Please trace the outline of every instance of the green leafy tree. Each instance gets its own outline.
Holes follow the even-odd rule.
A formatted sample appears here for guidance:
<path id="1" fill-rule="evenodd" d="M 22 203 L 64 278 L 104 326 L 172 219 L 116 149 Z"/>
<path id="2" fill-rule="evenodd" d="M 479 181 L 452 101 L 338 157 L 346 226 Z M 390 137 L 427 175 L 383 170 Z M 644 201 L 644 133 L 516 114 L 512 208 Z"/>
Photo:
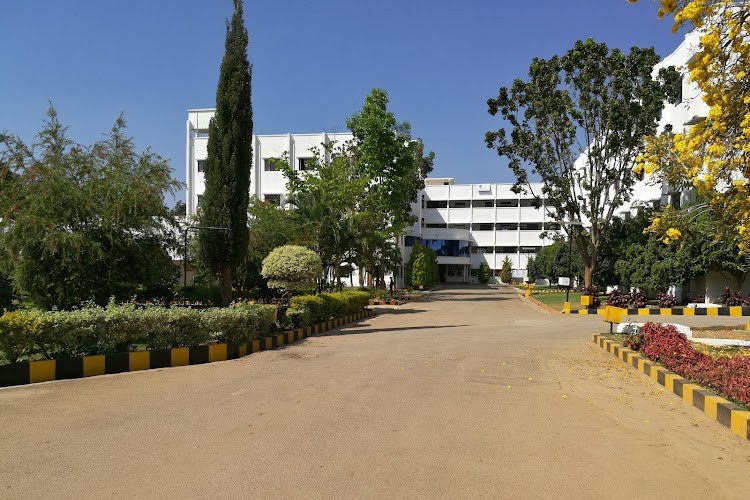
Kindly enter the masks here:
<path id="1" fill-rule="evenodd" d="M 635 243 L 628 247 L 623 257 L 617 261 L 615 267 L 620 279 L 620 284 L 630 287 L 634 287 L 654 293 L 663 293 L 672 285 L 678 285 L 684 283 L 695 275 L 692 265 L 692 260 L 688 251 L 682 251 L 674 245 L 667 245 L 655 237 L 651 237 L 645 244 Z"/>
<path id="2" fill-rule="evenodd" d="M 678 74 L 673 68 L 660 70 L 658 80 L 651 77 L 653 66 L 660 60 L 653 49 L 632 48 L 628 54 L 589 39 L 577 42 L 566 54 L 548 59 L 533 58 L 527 81 L 516 79 L 510 88 L 501 87 L 497 98 L 488 100 L 490 115 L 499 114 L 508 123 L 504 128 L 486 134 L 486 144 L 507 159 L 516 177 L 514 190 L 530 192 L 541 206 L 542 199 L 551 218 L 558 221 L 571 220 L 585 221 L 589 226 L 587 231 L 572 230 L 574 243 L 582 258 L 585 268 L 584 283 L 591 286 L 600 247 L 616 209 L 629 200 L 635 179 L 631 162 L 643 149 L 642 136 L 654 133 L 665 98 L 673 99 L 677 92 Z M 541 177 L 541 192 L 534 192 L 530 182 Z"/>
<path id="3" fill-rule="evenodd" d="M 594 283 L 602 286 L 607 285 L 622 284 L 616 269 L 617 260 L 623 259 L 628 248 L 634 244 L 646 245 L 651 237 L 643 232 L 650 225 L 651 210 L 641 210 L 637 215 L 625 217 L 614 217 L 602 241 L 598 255 L 598 263 L 594 275 Z"/>
<path id="4" fill-rule="evenodd" d="M 487 284 L 491 275 L 491 269 L 486 262 L 482 262 L 479 267 L 477 275 L 478 281 L 482 284 Z"/>
<path id="5" fill-rule="evenodd" d="M 0 134 L 0 165 L 3 191 L 0 206 L 0 264 L 3 273 L 11 280 L 15 294 L 30 305 L 45 308 L 68 308 L 89 300 L 106 303 L 111 294 L 120 297 L 160 287 L 166 296 L 177 272 L 168 253 L 169 248 L 175 244 L 172 227 L 173 222 L 164 203 L 165 194 L 175 192 L 182 185 L 171 178 L 170 169 L 166 161 L 148 149 L 138 152 L 132 139 L 125 135 L 125 120 L 119 116 L 106 138 L 88 147 L 74 142 L 69 138 L 54 109 L 50 108 L 43 128 L 37 136 L 37 143 L 30 147 L 19 138 L 6 133 Z"/>
<path id="6" fill-rule="evenodd" d="M 502 264 L 500 277 L 502 282 L 506 284 L 512 282 L 512 264 L 509 258 L 507 256 Z"/>
<path id="7" fill-rule="evenodd" d="M 533 279 L 540 278 L 545 278 L 549 279 L 551 283 L 557 283 L 559 277 L 569 276 L 571 272 L 573 276 L 579 276 L 583 274 L 583 264 L 579 252 L 573 251 L 571 255 L 569 242 L 563 240 L 559 240 L 551 244 L 540 249 L 537 254 L 534 264 L 536 275 Z"/>
<path id="8" fill-rule="evenodd" d="M 206 186 L 200 213 L 200 226 L 227 228 L 225 231 L 204 230 L 198 232 L 201 262 L 219 278 L 223 306 L 230 304 L 232 293 L 232 271 L 245 257 L 248 244 L 247 212 L 249 200 L 249 183 L 252 160 L 252 136 L 253 130 L 251 96 L 251 68 L 247 58 L 248 35 L 244 26 L 242 0 L 234 0 L 234 13 L 226 28 L 225 54 L 221 64 L 216 100 L 216 112 L 209 125 L 205 179 Z"/>
<path id="9" fill-rule="evenodd" d="M 301 231 L 297 222 L 294 212 L 283 209 L 274 204 L 251 198 L 248 211 L 249 223 L 249 242 L 247 256 L 233 272 L 233 284 L 244 299 L 251 291 L 255 290 L 264 294 L 268 293 L 267 284 L 261 273 L 263 259 L 275 248 L 288 244 L 301 244 Z"/>
<path id="10" fill-rule="evenodd" d="M 439 281 L 439 273 L 436 255 L 432 249 L 423 247 L 414 261 L 411 270 L 411 279 L 413 286 L 417 286 L 428 287 L 436 285 Z"/>
<path id="11" fill-rule="evenodd" d="M 405 268 L 405 281 L 408 286 L 415 286 L 412 278 L 414 266 L 414 264 L 423 252 L 424 248 L 419 242 L 415 242 L 412 248 L 409 260 L 407 262 Z"/>
<path id="12" fill-rule="evenodd" d="M 306 291 L 314 289 L 317 281 L 322 277 L 322 268 L 320 258 L 317 253 L 299 245 L 286 245 L 275 249 L 263 260 L 262 275 L 267 279 L 269 287 L 283 289 L 287 291 Z"/>
<path id="13" fill-rule="evenodd" d="M 434 153 L 423 156 L 423 145 L 420 139 L 412 140 L 410 132 L 410 124 L 406 122 L 398 124 L 393 113 L 387 110 L 388 96 L 385 90 L 375 88 L 366 98 L 362 110 L 348 119 L 347 124 L 355 139 L 351 145 L 350 156 L 355 164 L 357 171 L 370 181 L 366 184 L 367 194 L 363 201 L 364 207 L 372 213 L 381 215 L 381 229 L 390 228 L 394 234 L 399 235 L 404 228 L 415 221 L 410 204 L 415 201 L 418 193 L 424 185 L 424 179 L 432 169 Z"/>
<path id="14" fill-rule="evenodd" d="M 714 212 L 705 208 L 704 200 L 700 199 L 697 204 L 687 207 L 684 212 L 690 221 L 690 226 L 676 243 L 668 237 L 662 238 L 652 233 L 645 235 L 646 241 L 633 243 L 626 251 L 624 256 L 616 263 L 615 268 L 623 284 L 657 292 L 665 291 L 669 286 L 683 284 L 691 279 L 716 270 L 732 281 L 734 289 L 739 290 L 750 273 L 750 259 L 740 252 L 741 238 L 730 228 L 725 228 L 715 220 Z"/>

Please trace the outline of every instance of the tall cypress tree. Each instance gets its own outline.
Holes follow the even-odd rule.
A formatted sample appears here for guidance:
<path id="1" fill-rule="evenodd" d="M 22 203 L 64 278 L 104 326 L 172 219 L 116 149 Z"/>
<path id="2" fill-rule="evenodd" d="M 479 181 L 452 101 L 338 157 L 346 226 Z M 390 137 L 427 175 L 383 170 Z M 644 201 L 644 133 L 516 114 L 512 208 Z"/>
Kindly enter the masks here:
<path id="1" fill-rule="evenodd" d="M 200 226 L 228 228 L 226 231 L 199 229 L 200 258 L 207 267 L 219 277 L 223 305 L 228 305 L 231 300 L 232 285 L 231 281 L 232 269 L 240 263 L 246 254 L 248 243 L 247 213 L 249 200 L 250 175 L 252 160 L 252 142 L 251 67 L 247 58 L 248 35 L 244 26 L 242 0 L 234 0 L 234 13 L 226 28 L 225 54 L 221 65 L 216 98 L 216 112 L 209 125 L 208 151 L 205 176 L 206 185 L 200 215 Z"/>

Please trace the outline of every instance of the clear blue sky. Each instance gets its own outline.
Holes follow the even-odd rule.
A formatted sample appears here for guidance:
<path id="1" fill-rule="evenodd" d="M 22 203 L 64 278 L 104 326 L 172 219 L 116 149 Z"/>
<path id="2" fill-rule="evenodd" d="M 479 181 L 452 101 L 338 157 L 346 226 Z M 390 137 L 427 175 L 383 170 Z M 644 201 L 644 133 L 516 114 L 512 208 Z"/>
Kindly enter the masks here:
<path id="1" fill-rule="evenodd" d="M 532 58 L 564 53 L 577 40 L 589 37 L 626 50 L 634 45 L 655 47 L 661 57 L 678 46 L 683 36 L 671 34 L 671 20 L 657 21 L 655 4 L 648 0 L 633 5 L 624 0 L 467 0 L 463 2 L 438 0 L 362 1 L 245 0 L 245 21 L 250 35 L 249 56 L 253 66 L 252 91 L 255 134 L 344 131 L 346 118 L 358 110 L 372 87 L 386 88 L 397 120 L 411 122 L 413 135 L 423 138 L 427 149 L 436 152 L 434 176 L 452 176 L 460 183 L 513 181 L 512 174 L 482 140 L 486 131 L 501 127 L 499 119 L 488 116 L 486 102 L 501 87 L 526 74 Z M 89 145 L 107 131 L 121 111 L 139 148 L 149 147 L 169 160 L 176 178 L 184 181 L 186 109 L 214 107 L 218 70 L 223 53 L 225 22 L 232 13 L 232 0 L 27 0 L 3 2 L 0 24 L 0 46 L 4 47 L 0 70 L 0 127 L 30 142 L 41 125 L 48 100 L 53 103 L 73 139 Z"/>

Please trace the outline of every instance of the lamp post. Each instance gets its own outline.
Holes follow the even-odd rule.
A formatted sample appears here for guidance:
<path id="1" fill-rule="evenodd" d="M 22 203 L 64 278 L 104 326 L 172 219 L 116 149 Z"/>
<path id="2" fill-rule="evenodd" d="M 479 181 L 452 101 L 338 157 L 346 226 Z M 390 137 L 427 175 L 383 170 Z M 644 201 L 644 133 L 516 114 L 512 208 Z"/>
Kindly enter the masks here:
<path id="1" fill-rule="evenodd" d="M 221 227 L 205 226 L 187 226 L 184 230 L 184 243 L 183 266 L 183 305 L 186 301 L 187 273 L 188 253 L 187 255 L 188 232 L 191 230 L 209 230 L 228 231 L 228 228 Z"/>
<path id="2" fill-rule="evenodd" d="M 568 280 L 569 280 L 567 289 L 566 290 L 566 303 L 569 303 L 569 294 L 572 283 L 572 235 L 574 226 L 581 226 L 584 224 L 580 221 L 574 220 L 570 220 L 568 221 L 564 221 L 560 224 L 570 226 L 569 239 L 569 259 Z"/>

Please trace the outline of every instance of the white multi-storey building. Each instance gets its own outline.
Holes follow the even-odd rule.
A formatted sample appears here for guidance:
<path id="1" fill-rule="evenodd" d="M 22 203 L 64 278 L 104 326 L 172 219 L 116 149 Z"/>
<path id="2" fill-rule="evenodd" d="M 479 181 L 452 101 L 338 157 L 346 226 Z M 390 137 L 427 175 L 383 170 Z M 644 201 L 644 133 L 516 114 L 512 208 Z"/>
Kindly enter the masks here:
<path id="1" fill-rule="evenodd" d="M 695 82 L 691 81 L 689 77 L 688 64 L 699 50 L 700 31 L 694 30 L 685 35 L 684 39 L 678 47 L 655 66 L 652 75 L 656 76 L 660 69 L 672 66 L 680 73 L 680 90 L 676 103 L 665 102 L 659 122 L 657 134 L 669 128 L 676 133 L 686 133 L 692 125 L 706 119 L 708 112 L 708 107 L 702 99 L 702 93 Z M 647 176 L 642 180 L 637 182 L 633 189 L 633 194 L 630 204 L 622 207 L 620 213 L 632 212 L 641 207 L 649 207 L 656 208 L 670 204 L 676 208 L 680 208 L 693 199 L 692 190 L 681 191 L 670 186 L 666 183 L 656 181 Z"/>
<path id="2" fill-rule="evenodd" d="M 540 248 L 553 243 L 550 238 L 541 238 L 544 231 L 559 231 L 559 224 L 549 219 L 544 207 L 534 208 L 532 196 L 513 193 L 510 184 L 455 184 L 453 178 L 427 178 L 417 202 L 411 206 L 418 221 L 402 235 L 402 255 L 404 262 L 408 260 L 413 243 L 418 240 L 424 246 L 432 248 L 436 252 L 442 282 L 475 282 L 478 268 L 485 261 L 493 271 L 493 275 L 498 279 L 504 261 L 507 257 L 511 262 L 514 278 L 525 279 L 528 258 L 536 255 Z M 540 190 L 541 186 L 537 184 L 535 191 Z"/>
<path id="3" fill-rule="evenodd" d="M 412 207 L 418 222 L 400 237 L 403 261 L 407 262 L 414 241 L 418 240 L 436 250 L 442 280 L 449 282 L 472 282 L 481 263 L 486 262 L 498 277 L 505 257 L 510 258 L 515 278 L 525 278 L 527 261 L 543 246 L 551 244 L 552 240 L 539 238 L 543 231 L 560 229 L 557 225 L 546 217 L 544 208 L 537 209 L 533 205 L 531 196 L 513 194 L 510 184 L 455 184 L 452 178 L 433 178 L 425 180 L 425 187 Z M 286 200 L 286 179 L 282 172 L 276 171 L 271 159 L 287 154 L 291 167 L 304 171 L 312 156 L 311 148 L 321 149 L 321 144 L 342 143 L 354 137 L 348 133 L 323 133 L 314 134 L 254 135 L 250 195 L 262 200 L 271 201 L 283 206 Z M 187 215 L 195 215 L 205 187 L 204 171 L 206 158 L 209 122 L 214 113 L 213 109 L 189 109 L 186 127 L 186 147 Z M 397 278 L 398 285 L 402 285 L 403 267 Z"/>
<path id="4" fill-rule="evenodd" d="M 274 163 L 271 159 L 280 157 L 286 153 L 291 167 L 297 170 L 308 170 L 313 154 L 310 148 L 316 148 L 322 151 L 322 144 L 341 144 L 353 138 L 351 133 L 322 133 L 313 134 L 253 135 L 253 164 L 251 168 L 250 195 L 262 200 L 269 201 L 281 205 L 285 204 L 286 179 L 282 172 L 276 170 Z M 206 164 L 209 122 L 215 113 L 215 109 L 189 109 L 186 127 L 186 177 L 187 191 L 186 195 L 187 215 L 195 215 L 205 189 L 204 173 Z"/>

